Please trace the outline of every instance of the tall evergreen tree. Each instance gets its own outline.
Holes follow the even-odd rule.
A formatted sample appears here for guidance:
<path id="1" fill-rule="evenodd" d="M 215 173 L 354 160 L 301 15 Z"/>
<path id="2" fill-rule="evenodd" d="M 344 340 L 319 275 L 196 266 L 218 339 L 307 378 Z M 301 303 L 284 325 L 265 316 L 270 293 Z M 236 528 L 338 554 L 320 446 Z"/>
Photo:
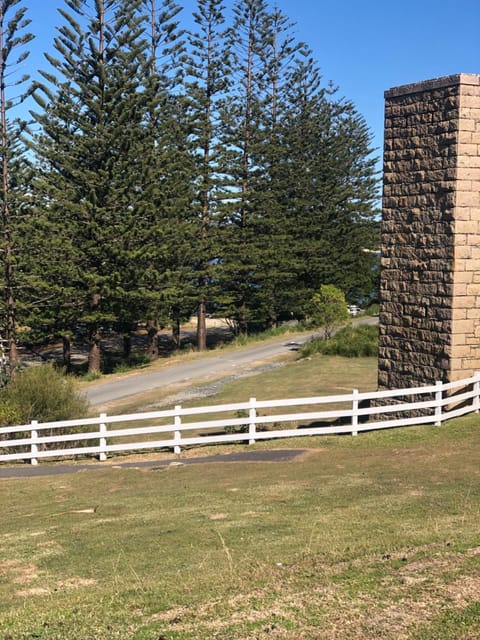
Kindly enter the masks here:
<path id="1" fill-rule="evenodd" d="M 46 168 L 38 185 L 49 199 L 48 214 L 69 234 L 70 244 L 76 251 L 73 257 L 76 299 L 70 303 L 77 308 L 77 321 L 85 326 L 89 348 L 89 371 L 100 371 L 100 343 L 102 327 L 118 319 L 121 314 L 129 316 L 134 300 L 138 300 L 132 277 L 136 272 L 130 268 L 132 253 L 137 247 L 135 240 L 135 209 L 138 196 L 138 187 L 129 169 L 135 161 L 144 110 L 143 97 L 139 89 L 139 72 L 144 61 L 140 45 L 142 32 L 138 0 L 64 0 L 68 10 L 59 10 L 65 22 L 54 41 L 57 56 L 45 54 L 54 72 L 44 72 L 43 96 L 38 91 L 36 97 L 42 111 L 34 115 L 41 128 L 35 139 L 35 151 Z"/>
<path id="2" fill-rule="evenodd" d="M 220 248 L 218 242 L 218 200 L 221 192 L 224 169 L 219 162 L 220 157 L 219 148 L 222 138 L 219 113 L 229 84 L 229 77 L 231 70 L 225 43 L 224 23 L 225 21 L 223 0 L 198 0 L 194 18 L 197 30 L 189 36 L 188 81 L 187 88 L 192 121 L 192 142 L 197 163 L 197 172 L 195 200 L 196 212 L 195 220 L 196 238 L 192 264 L 197 294 L 197 348 L 201 351 L 206 348 L 206 317 L 207 301 L 214 287 L 216 266 L 220 256 Z"/>
<path id="3" fill-rule="evenodd" d="M 147 307 L 150 342 L 149 351 L 151 357 L 158 357 L 158 331 L 160 324 L 172 323 L 175 338 L 179 319 L 190 315 L 194 306 L 194 296 L 190 265 L 193 240 L 193 231 L 191 222 L 194 178 L 194 167 L 189 140 L 190 124 L 187 101 L 183 91 L 185 38 L 178 19 L 181 8 L 172 0 L 144 0 L 148 10 L 145 17 L 148 64 L 143 84 L 148 106 L 146 116 L 142 176 L 142 194 L 138 220 L 143 236 L 143 270 L 139 281 L 144 289 Z"/>
<path id="4" fill-rule="evenodd" d="M 267 81 L 267 70 L 264 58 L 264 53 L 270 38 L 270 26 L 268 6 L 265 0 L 238 0 L 233 7 L 233 23 L 229 31 L 229 47 L 232 59 L 232 85 L 223 113 L 224 137 L 222 141 L 225 151 L 224 164 L 228 173 L 229 181 L 224 208 L 225 212 L 224 243 L 226 250 L 222 263 L 222 288 L 226 312 L 236 324 L 240 332 L 246 333 L 250 324 L 256 321 L 257 296 L 261 294 L 258 269 L 258 245 L 255 241 L 255 230 L 253 218 L 258 191 L 257 187 L 258 167 L 255 162 L 261 140 L 262 116 L 265 105 Z"/>
<path id="5" fill-rule="evenodd" d="M 352 299 L 360 291 L 357 284 L 363 279 L 362 288 L 371 286 L 371 255 L 362 251 L 362 247 L 369 246 L 376 227 L 375 201 L 378 195 L 369 131 L 361 117 L 350 102 L 337 98 L 335 89 L 322 87 L 320 74 L 314 60 L 309 57 L 299 63 L 289 85 L 289 111 L 283 123 L 282 146 L 284 154 L 279 166 L 284 187 L 284 204 L 288 221 L 292 255 L 297 277 L 297 308 L 306 305 L 320 284 L 332 284 L 341 289 Z"/>
<path id="6" fill-rule="evenodd" d="M 19 65 L 25 61 L 29 54 L 25 47 L 35 37 L 26 30 L 31 22 L 26 17 L 26 8 L 19 6 L 20 0 L 0 0 L 0 150 L 2 174 L 0 198 L 2 231 L 4 307 L 5 313 L 5 328 L 11 374 L 14 374 L 17 364 L 16 308 L 17 304 L 16 295 L 15 252 L 15 219 L 19 216 L 26 193 L 26 184 L 21 180 L 25 174 L 23 160 L 25 148 L 19 138 L 24 125 L 10 116 L 10 112 L 24 97 L 18 86 L 29 80 L 27 75 L 17 76 Z"/>
<path id="7" fill-rule="evenodd" d="M 292 263 L 288 217 L 282 204 L 284 188 L 279 170 L 279 165 L 284 154 L 282 137 L 283 123 L 288 114 L 290 105 L 286 91 L 289 80 L 306 49 L 304 43 L 297 41 L 294 35 L 294 25 L 276 6 L 268 16 L 268 33 L 263 52 L 263 63 L 266 71 L 265 96 L 258 135 L 260 142 L 255 148 L 254 163 L 256 174 L 255 203 L 252 221 L 255 227 L 254 240 L 259 246 L 255 253 L 258 257 L 258 290 L 262 294 L 257 296 L 258 313 L 262 326 L 270 326 L 282 319 L 290 318 L 294 308 L 292 297 L 296 289 L 295 272 Z"/>

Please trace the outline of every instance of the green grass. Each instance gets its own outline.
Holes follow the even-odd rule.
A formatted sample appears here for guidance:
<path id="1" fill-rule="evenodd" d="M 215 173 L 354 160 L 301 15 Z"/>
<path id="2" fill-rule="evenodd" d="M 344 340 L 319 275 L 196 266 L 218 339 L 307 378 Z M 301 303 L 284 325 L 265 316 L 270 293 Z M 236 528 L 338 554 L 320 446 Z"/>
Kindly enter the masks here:
<path id="1" fill-rule="evenodd" d="M 296 439 L 293 445 L 308 448 L 308 453 L 293 463 L 183 465 L 155 471 L 112 468 L 47 478 L 0 480 L 0 638 L 16 640 L 35 638 L 58 640 L 262 639 L 266 638 L 376 640 L 436 640 L 478 638 L 479 629 L 479 570 L 480 453 L 477 415 L 436 427 L 418 427 L 357 436 Z"/>
<path id="2" fill-rule="evenodd" d="M 473 415 L 435 427 L 415 427 L 340 437 L 299 438 L 257 443 L 253 448 L 302 448 L 307 452 L 292 463 L 231 463 L 171 466 L 154 470 L 106 468 L 62 476 L 0 480 L 0 640 L 91 640 L 265 640 L 270 638 L 296 640 L 472 640 L 480 637 L 480 535 L 480 443 L 478 415 Z M 376 360 L 316 356 L 219 386 L 215 397 L 191 399 L 187 404 L 227 403 L 255 396 L 260 399 L 331 394 L 376 388 Z M 247 449 L 249 445 L 197 448 L 183 456 Z"/>

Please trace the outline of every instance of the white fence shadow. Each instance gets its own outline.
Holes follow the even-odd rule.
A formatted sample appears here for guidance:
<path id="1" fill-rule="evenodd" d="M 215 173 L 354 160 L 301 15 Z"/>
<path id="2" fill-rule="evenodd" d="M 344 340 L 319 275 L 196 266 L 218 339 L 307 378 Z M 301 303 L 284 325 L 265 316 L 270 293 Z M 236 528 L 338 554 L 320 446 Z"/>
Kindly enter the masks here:
<path id="1" fill-rule="evenodd" d="M 254 443 L 259 440 L 304 436 L 347 434 L 357 435 L 361 431 L 430 424 L 440 425 L 446 420 L 480 410 L 480 372 L 471 377 L 460 381 L 415 388 L 360 393 L 356 389 L 349 394 L 263 401 L 252 398 L 247 402 L 186 408 L 177 405 L 173 409 L 125 415 L 108 416 L 104 414 L 92 418 L 42 423 L 35 421 L 27 425 L 0 428 L 0 463 L 24 460 L 36 465 L 42 459 L 72 456 L 94 456 L 106 461 L 108 455 L 120 452 L 171 449 L 177 454 L 185 447 L 198 445 L 243 442 Z"/>

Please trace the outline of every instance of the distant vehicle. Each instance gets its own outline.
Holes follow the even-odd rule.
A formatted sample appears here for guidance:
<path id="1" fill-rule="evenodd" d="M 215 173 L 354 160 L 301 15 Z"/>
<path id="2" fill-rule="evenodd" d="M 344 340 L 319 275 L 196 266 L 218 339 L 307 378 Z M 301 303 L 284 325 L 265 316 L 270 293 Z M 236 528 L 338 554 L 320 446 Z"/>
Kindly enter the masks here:
<path id="1" fill-rule="evenodd" d="M 361 311 L 361 309 L 356 305 L 348 305 L 348 311 L 350 315 L 354 316 L 358 315 Z"/>
<path id="2" fill-rule="evenodd" d="M 301 346 L 299 342 L 294 341 L 290 341 L 286 343 L 285 344 L 284 346 L 288 347 L 292 350 L 296 351 L 300 349 Z"/>

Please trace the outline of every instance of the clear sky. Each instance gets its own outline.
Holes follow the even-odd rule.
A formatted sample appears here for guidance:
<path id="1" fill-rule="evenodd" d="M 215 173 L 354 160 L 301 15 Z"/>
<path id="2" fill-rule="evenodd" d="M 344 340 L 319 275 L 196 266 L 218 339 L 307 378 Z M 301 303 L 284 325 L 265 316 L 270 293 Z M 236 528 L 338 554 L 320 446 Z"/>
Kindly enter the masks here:
<path id="1" fill-rule="evenodd" d="M 383 140 L 384 91 L 395 86 L 458 73 L 480 73 L 480 0 L 404 0 L 397 2 L 385 0 L 276 0 L 276 4 L 296 25 L 296 36 L 310 45 L 323 73 L 325 82 L 331 80 L 338 86 L 340 95 L 352 100 L 372 131 L 374 145 L 381 157 Z M 29 29 L 38 36 L 30 46 L 31 55 L 28 61 L 32 75 L 40 68 L 49 68 L 41 54 L 50 48 L 56 25 L 63 24 L 56 8 L 64 6 L 63 0 L 22 0 L 20 5 L 28 8 L 28 17 L 33 21 Z M 196 4 L 195 0 L 176 0 L 184 9 L 182 21 L 187 29 L 191 23 L 191 13 Z M 224 0 L 227 7 L 232 6 L 233 0 Z"/>

